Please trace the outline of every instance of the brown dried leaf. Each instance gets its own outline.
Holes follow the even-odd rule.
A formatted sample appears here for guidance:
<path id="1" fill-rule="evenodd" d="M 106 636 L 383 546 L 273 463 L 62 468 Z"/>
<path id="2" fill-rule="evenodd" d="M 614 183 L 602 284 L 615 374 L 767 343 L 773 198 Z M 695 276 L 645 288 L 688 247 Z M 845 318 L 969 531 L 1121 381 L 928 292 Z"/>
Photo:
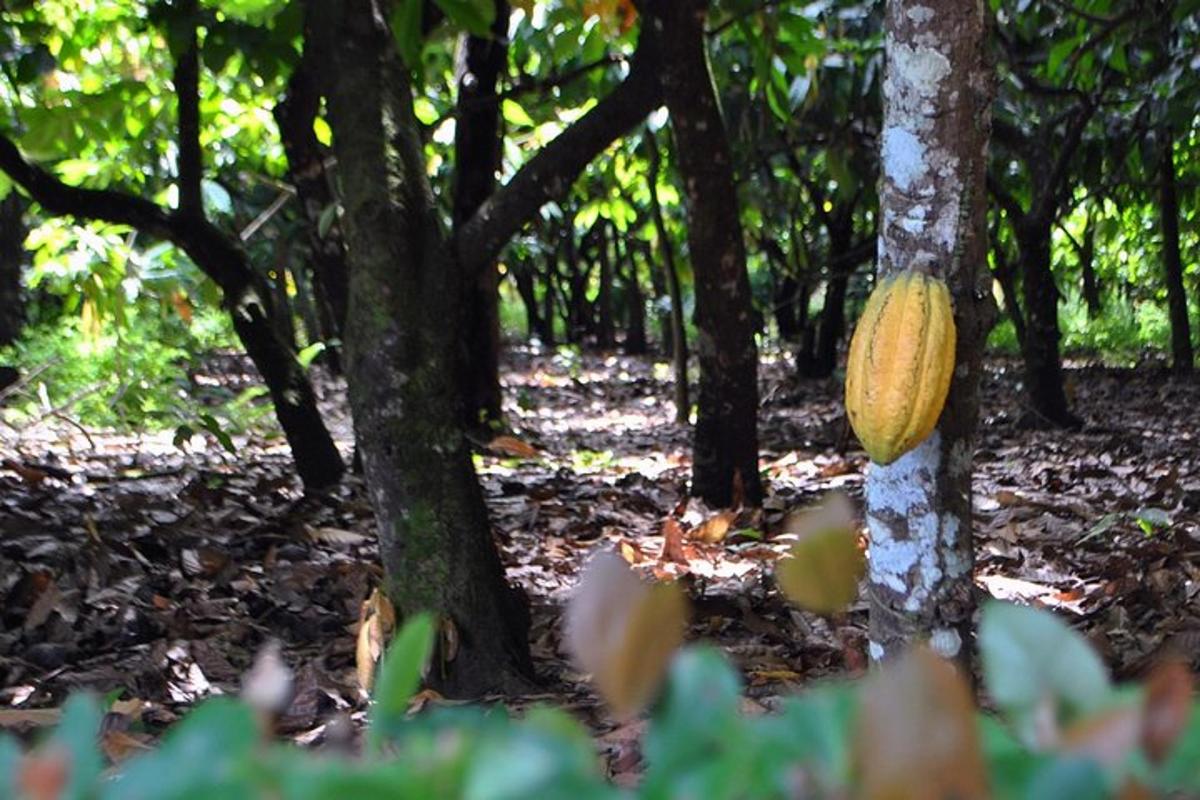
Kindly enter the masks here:
<path id="1" fill-rule="evenodd" d="M 32 727 L 52 726 L 58 723 L 61 717 L 61 710 L 57 708 L 47 709 L 0 709 L 0 728 L 9 728 L 22 729 Z"/>
<path id="2" fill-rule="evenodd" d="M 368 599 L 363 602 L 360 613 L 356 647 L 356 672 L 360 689 L 369 694 L 373 683 L 375 669 L 395 626 L 396 621 L 394 609 L 388 598 L 376 587 Z"/>
<path id="3" fill-rule="evenodd" d="M 515 437 L 507 435 L 502 435 L 494 438 L 487 445 L 487 449 L 517 458 L 534 459 L 540 457 L 540 452 L 533 446 Z"/>
<path id="4" fill-rule="evenodd" d="M 972 698 L 966 682 L 955 667 L 921 646 L 888 665 L 866 683 L 855 744 L 863 798 L 985 798 L 989 793 Z"/>
<path id="5" fill-rule="evenodd" d="M 591 674 L 598 690 L 618 717 L 631 717 L 651 699 L 665 673 L 671 655 L 683 640 L 687 613 L 685 597 L 677 584 L 652 584 L 641 580 L 619 556 L 606 551 L 594 557 L 585 569 L 565 614 L 566 645 L 580 667 Z"/>
<path id="6" fill-rule="evenodd" d="M 684 533 L 682 526 L 675 517 L 668 517 L 663 523 L 661 532 L 664 542 L 660 560 L 683 564 L 687 564 L 689 560 L 685 552 L 683 543 Z"/>
<path id="7" fill-rule="evenodd" d="M 726 537 L 738 512 L 734 510 L 724 510 L 708 518 L 698 526 L 688 533 L 691 538 L 711 544 L 721 543 Z"/>

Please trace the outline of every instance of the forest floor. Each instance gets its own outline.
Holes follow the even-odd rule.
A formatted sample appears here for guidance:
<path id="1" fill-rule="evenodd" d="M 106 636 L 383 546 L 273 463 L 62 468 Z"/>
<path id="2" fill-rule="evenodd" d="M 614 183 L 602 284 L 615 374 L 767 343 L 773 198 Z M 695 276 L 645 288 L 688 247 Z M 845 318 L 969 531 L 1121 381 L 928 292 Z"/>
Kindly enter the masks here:
<path id="1" fill-rule="evenodd" d="M 234 693 L 263 643 L 277 638 L 296 677 L 296 696 L 280 730 L 303 743 L 321 743 L 327 721 L 340 713 L 362 720 L 363 700 L 356 678 L 356 629 L 367 597 L 380 578 L 369 507 L 357 478 L 322 497 L 303 497 L 281 441 L 240 440 L 236 458 L 215 445 L 185 453 L 172 446 L 171 433 L 137 436 L 85 430 L 56 418 L 19 432 L 0 428 L 0 728 L 24 733 L 53 721 L 67 692 L 85 688 L 117 698 L 117 722 L 145 741 L 207 694 Z M 865 604 L 831 620 L 794 610 L 774 591 L 768 568 L 782 546 L 773 542 L 786 516 L 835 489 L 859 497 L 867 461 L 847 431 L 837 381 L 797 382 L 780 356 L 764 358 L 760 431 L 769 495 L 763 509 L 725 516 L 686 499 L 690 432 L 674 422 L 667 365 L 620 356 L 518 351 L 511 354 L 504 378 L 513 437 L 539 451 L 536 459 L 484 454 L 476 460 L 510 578 L 526 590 L 533 608 L 532 647 L 546 691 L 508 703 L 548 702 L 573 710 L 591 724 L 618 777 L 636 756 L 637 723 L 615 726 L 562 652 L 559 622 L 576 574 L 591 552 L 613 546 L 650 573 L 684 577 L 693 599 L 692 637 L 716 642 L 744 671 L 749 706 L 763 707 L 817 678 L 858 675 L 865 669 Z M 1117 677 L 1134 677 L 1166 647 L 1200 659 L 1200 383 L 1175 380 L 1160 370 L 1069 369 L 1070 391 L 1087 427 L 1076 432 L 1022 430 L 1016 364 L 993 359 L 985 381 L 975 479 L 977 582 L 982 594 L 1058 608 L 1093 641 Z M 325 380 L 323 402 L 348 455 L 351 446 L 343 395 Z M 217 373 L 226 382 L 248 381 L 238 360 L 225 359 Z M 699 539 L 729 527 L 719 544 Z"/>

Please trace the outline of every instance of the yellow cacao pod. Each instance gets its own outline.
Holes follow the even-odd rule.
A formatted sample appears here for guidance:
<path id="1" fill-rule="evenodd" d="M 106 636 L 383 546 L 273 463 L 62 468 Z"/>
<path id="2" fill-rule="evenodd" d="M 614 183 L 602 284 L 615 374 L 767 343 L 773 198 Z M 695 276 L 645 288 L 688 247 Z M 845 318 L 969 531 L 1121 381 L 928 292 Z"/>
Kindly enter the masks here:
<path id="1" fill-rule="evenodd" d="M 845 381 L 845 401 L 850 424 L 873 462 L 888 465 L 926 439 L 936 426 L 948 393 L 955 362 L 956 331 L 948 288 L 943 281 L 919 272 L 905 270 L 882 279 L 870 296 L 851 341 Z"/>

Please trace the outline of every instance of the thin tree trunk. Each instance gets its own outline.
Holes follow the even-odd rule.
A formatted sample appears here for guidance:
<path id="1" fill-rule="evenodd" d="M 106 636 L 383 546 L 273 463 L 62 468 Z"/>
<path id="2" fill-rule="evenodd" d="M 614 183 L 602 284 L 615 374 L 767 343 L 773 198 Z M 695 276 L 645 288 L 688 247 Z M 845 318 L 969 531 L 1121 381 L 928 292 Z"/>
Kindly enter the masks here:
<path id="1" fill-rule="evenodd" d="M 1165 281 L 1167 290 L 1171 331 L 1172 367 L 1175 372 L 1183 374 L 1192 372 L 1194 360 L 1189 323 L 1187 297 L 1183 281 L 1183 269 L 1180 251 L 1179 208 L 1176 187 L 1173 135 L 1168 124 L 1162 127 L 1162 150 L 1159 173 L 1160 208 L 1163 249 L 1162 255 Z"/>
<path id="2" fill-rule="evenodd" d="M 978 271 L 985 262 L 987 245 L 985 179 L 992 81 L 987 61 L 985 4 L 945 0 L 888 0 L 886 12 L 884 106 L 880 219 L 894 221 L 880 228 L 880 275 L 913 268 L 944 278 L 951 288 L 958 334 L 957 363 L 949 398 L 936 431 L 917 448 L 886 467 L 872 463 L 867 476 L 866 510 L 870 536 L 870 656 L 877 661 L 894 656 L 915 640 L 927 639 L 944 658 L 967 658 L 973 616 L 971 474 L 982 350 L 990 322 L 990 305 L 976 296 Z"/>
<path id="3" fill-rule="evenodd" d="M 1103 311 L 1100 290 L 1095 268 L 1095 257 L 1096 227 L 1090 215 L 1086 222 L 1081 245 L 1078 252 L 1083 285 L 1083 293 L 1089 318 L 1094 319 L 1099 317 Z"/>
<path id="4" fill-rule="evenodd" d="M 546 337 L 543 323 L 539 309 L 536 291 L 536 272 L 531 257 L 521 257 L 513 260 L 510 267 L 517 290 L 525 310 L 527 335 L 528 339 L 538 338 L 544 342 Z"/>
<path id="5" fill-rule="evenodd" d="M 656 138 L 651 130 L 647 127 L 644 134 L 649 152 L 649 172 L 647 176 L 651 208 L 662 266 L 666 281 L 670 300 L 672 356 L 674 375 L 674 396 L 677 424 L 687 424 L 690 420 L 690 394 L 688 378 L 688 348 L 684 314 L 683 295 L 674 253 L 657 192 L 658 179 L 661 172 L 661 156 Z"/>
<path id="6" fill-rule="evenodd" d="M 615 252 L 610 252 L 610 225 L 602 222 L 596 228 L 595 248 L 600 269 L 598 290 L 596 302 L 596 346 L 601 349 L 611 349 L 615 340 L 615 328 L 613 308 L 613 288 L 615 272 Z"/>
<path id="7" fill-rule="evenodd" d="M 389 594 L 403 618 L 425 609 L 439 614 L 442 634 L 430 680 L 445 693 L 466 695 L 525 688 L 531 672 L 527 637 L 528 613 L 517 592 L 507 584 L 461 425 L 460 405 L 449 400 L 458 394 L 456 336 L 460 330 L 461 271 L 439 225 L 412 106 L 409 70 L 399 62 L 391 32 L 381 24 L 372 0 L 325 0 L 313 6 L 320 15 L 314 26 L 331 69 L 326 90 L 345 205 L 350 277 L 350 307 L 346 331 L 347 375 L 357 440 L 376 517 Z"/>
<path id="8" fill-rule="evenodd" d="M 465 55 L 458 74 L 458 118 L 455 130 L 455 166 L 453 194 L 453 218 L 456 231 L 469 221 L 495 188 L 495 176 L 501 164 L 502 136 L 498 82 L 507 65 L 507 29 L 509 9 L 505 0 L 494 0 L 495 20 L 490 37 L 464 36 L 462 51 Z M 464 423 L 470 431 L 482 425 L 495 425 L 502 421 L 502 397 L 499 374 L 501 339 L 499 312 L 499 274 L 496 262 L 492 260 L 471 271 L 464 282 L 462 298 L 464 333 L 457 361 L 463 404 Z"/>
<path id="9" fill-rule="evenodd" d="M 28 202 L 14 189 L 0 203 L 0 348 L 12 344 L 19 338 L 24 323 L 25 311 L 22 287 L 22 273 L 27 257 L 24 245 L 28 230 L 24 218 Z"/>
<path id="10" fill-rule="evenodd" d="M 644 355 L 648 349 L 646 330 L 645 300 L 640 282 L 638 266 L 633 247 L 628 244 L 621 246 L 621 237 L 615 236 L 613 241 L 614 245 L 614 256 L 617 260 L 618 265 L 625 264 L 622 280 L 625 288 L 624 296 L 627 315 L 626 333 L 623 344 L 624 352 L 631 355 Z"/>
<path id="11" fill-rule="evenodd" d="M 758 469 L 757 413 L 758 409 L 757 352 L 745 250 L 735 189 L 731 151 L 708 63 L 704 25 L 708 0 L 646 0 L 647 24 L 658 26 L 663 50 L 662 86 L 677 146 L 676 154 L 689 212 L 689 245 L 696 287 L 696 323 L 700 333 L 698 352 L 700 362 L 699 407 L 694 437 L 692 493 L 719 507 L 739 500 L 755 506 L 762 500 L 763 489 Z"/>
<path id="12" fill-rule="evenodd" d="M 1025 416 L 1026 423 L 1038 426 L 1048 425 L 1067 428 L 1079 428 L 1083 422 L 1070 411 L 1064 388 L 1059 342 L 1061 336 L 1058 323 L 1058 290 L 1051 268 L 1051 223 L 1035 218 L 1027 218 L 1016 225 L 1022 284 L 1024 295 L 1025 329 L 1023 348 L 1026 388 L 1031 404 Z"/>
<path id="13" fill-rule="evenodd" d="M 341 338 L 345 324 L 348 304 L 348 276 L 344 239 L 337 213 L 337 202 L 326 167 L 327 149 L 318 141 L 313 127 L 320 110 L 321 98 L 317 84 L 312 56 L 305 52 L 289 80 L 285 97 L 273 110 L 288 165 L 288 177 L 296 191 L 305 222 L 314 300 L 322 327 L 322 339 L 329 345 L 327 362 L 336 372 L 340 372 L 340 345 L 334 346 Z"/>
<path id="14" fill-rule="evenodd" d="M 1018 290 L 1016 280 L 1016 270 L 998 238 L 993 238 L 992 249 L 995 259 L 994 275 L 1002 290 L 1004 302 L 1004 311 L 1012 322 L 1019 346 L 1023 348 L 1025 339 L 1025 321 L 1020 305 Z"/>
<path id="15" fill-rule="evenodd" d="M 542 338 L 543 345 L 550 347 L 555 346 L 555 320 L 556 312 L 554 299 L 556 290 L 555 286 L 557 277 L 558 251 L 556 249 L 547 253 L 545 271 L 542 318 L 544 322 L 544 328 Z"/>
<path id="16" fill-rule="evenodd" d="M 296 334 L 292 306 L 288 291 L 288 273 L 290 254 L 290 243 L 285 235 L 279 235 L 273 244 L 273 265 L 266 278 L 271 288 L 272 302 L 272 316 L 281 339 L 294 351 L 296 350 Z"/>

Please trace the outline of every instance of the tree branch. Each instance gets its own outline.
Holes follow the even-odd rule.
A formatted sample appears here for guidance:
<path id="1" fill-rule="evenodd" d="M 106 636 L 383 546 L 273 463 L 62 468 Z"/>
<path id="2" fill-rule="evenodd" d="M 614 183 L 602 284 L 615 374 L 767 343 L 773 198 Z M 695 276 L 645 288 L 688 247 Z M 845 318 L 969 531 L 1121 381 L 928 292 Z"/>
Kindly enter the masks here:
<path id="1" fill-rule="evenodd" d="M 656 36 L 649 26 L 643 26 L 630 73 L 622 83 L 580 119 L 544 147 L 517 172 L 508 183 L 494 192 L 458 230 L 453 242 L 459 261 L 470 276 L 491 262 L 510 239 L 545 203 L 564 196 L 579 173 L 613 141 L 633 128 L 661 103 Z"/>

